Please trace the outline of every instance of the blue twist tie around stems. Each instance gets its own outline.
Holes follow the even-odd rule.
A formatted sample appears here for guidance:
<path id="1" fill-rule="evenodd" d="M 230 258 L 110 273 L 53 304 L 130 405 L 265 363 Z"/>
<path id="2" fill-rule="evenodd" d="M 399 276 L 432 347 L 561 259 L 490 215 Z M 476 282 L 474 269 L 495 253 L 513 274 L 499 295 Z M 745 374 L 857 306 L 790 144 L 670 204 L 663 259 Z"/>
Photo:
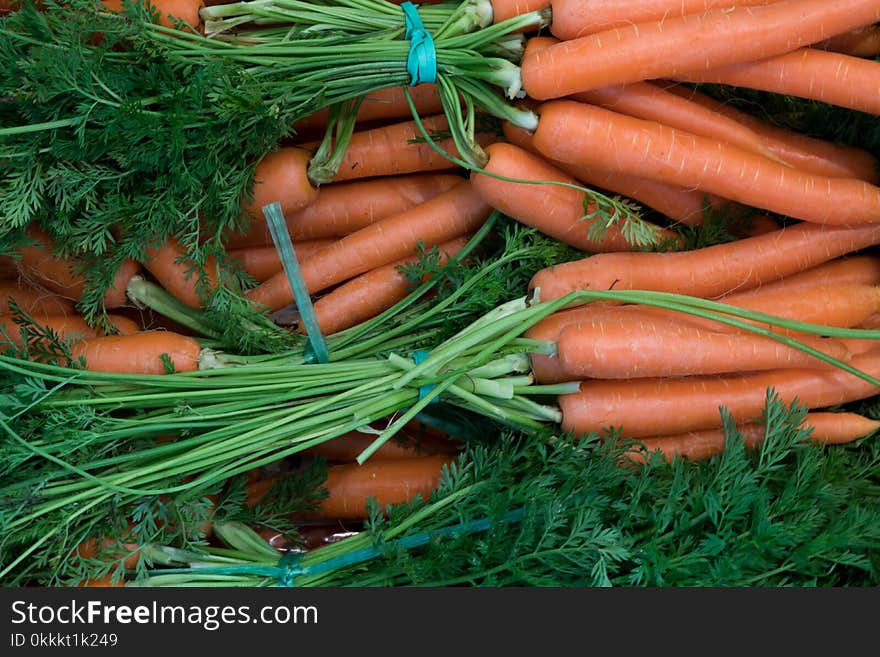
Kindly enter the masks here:
<path id="1" fill-rule="evenodd" d="M 421 83 L 435 83 L 437 74 L 437 68 L 436 51 L 433 39 L 426 30 L 418 13 L 418 5 L 408 1 L 400 5 L 404 13 L 406 27 L 405 38 L 411 42 L 407 60 L 407 71 L 411 77 L 410 86 L 416 86 Z"/>
<path id="2" fill-rule="evenodd" d="M 428 351 L 419 349 L 413 352 L 412 359 L 417 366 L 427 359 L 430 355 Z M 419 387 L 419 400 L 423 399 L 437 384 L 427 384 Z M 439 403 L 439 396 L 432 399 L 429 403 Z"/>
<path id="3" fill-rule="evenodd" d="M 314 362 L 325 363 L 329 361 L 329 354 L 325 339 L 320 329 L 306 284 L 303 279 L 301 271 L 279 201 L 261 207 L 280 258 L 287 278 L 293 292 L 297 308 L 307 333 L 309 343 L 306 348 L 306 362 Z"/>
<path id="4" fill-rule="evenodd" d="M 278 565 L 278 571 L 277 583 L 279 587 L 295 587 L 294 580 L 296 576 L 305 573 L 304 569 L 300 567 L 300 562 L 302 558 L 302 553 L 291 552 L 287 552 L 280 559 Z"/>

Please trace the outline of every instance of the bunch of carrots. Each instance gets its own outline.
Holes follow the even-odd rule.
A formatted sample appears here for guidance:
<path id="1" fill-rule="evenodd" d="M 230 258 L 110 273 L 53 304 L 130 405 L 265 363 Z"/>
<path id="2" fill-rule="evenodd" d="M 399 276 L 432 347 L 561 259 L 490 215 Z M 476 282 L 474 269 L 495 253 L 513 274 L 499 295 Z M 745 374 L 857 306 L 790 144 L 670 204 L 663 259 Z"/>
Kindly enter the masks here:
<path id="1" fill-rule="evenodd" d="M 260 209 L 278 201 L 321 332 L 330 336 L 376 317 L 407 297 L 414 285 L 403 270 L 425 249 L 437 249 L 441 261 L 456 257 L 495 210 L 583 253 L 583 258 L 538 270 L 529 285 L 535 302 L 550 302 L 584 291 L 643 291 L 687 295 L 722 313 L 738 307 L 749 315 L 718 317 L 624 300 L 599 300 L 559 310 L 528 326 L 522 336 L 551 348 L 530 354 L 531 372 L 538 384 L 576 383 L 578 390 L 557 396 L 562 431 L 638 439 L 637 461 L 658 450 L 664 457 L 709 458 L 725 448 L 725 409 L 753 447 L 763 439 L 761 416 L 768 388 L 811 409 L 805 419 L 814 439 L 831 445 L 853 441 L 880 430 L 880 422 L 856 413 L 825 410 L 877 395 L 877 385 L 833 364 L 840 363 L 880 380 L 880 347 L 863 332 L 880 329 L 880 259 L 869 250 L 880 242 L 880 163 L 872 152 L 785 129 L 717 100 L 698 85 L 729 85 L 802 98 L 880 116 L 880 4 L 876 0 L 672 1 L 586 3 L 570 0 L 501 2 L 490 2 L 494 22 L 537 10 L 550 11 L 549 34 L 528 33 L 521 61 L 523 108 L 536 116 L 534 130 L 505 122 L 476 136 L 485 157 L 479 168 L 462 161 L 451 137 L 438 86 L 394 87 L 366 95 L 357 108 L 354 131 L 331 180 L 315 185 L 308 168 L 332 119 L 326 107 L 294 126 L 299 138 L 265 155 L 256 168 L 254 193 L 241 207 L 253 219 L 248 229 L 222 236 L 229 256 L 198 267 L 175 239 L 149 246 L 143 259 L 126 261 L 103 298 L 101 319 L 80 315 L 88 264 L 61 256 L 44 230 L 30 226 L 26 243 L 3 255 L 0 314 L 3 340 L 18 349 L 36 345 L 46 337 L 34 324 L 69 342 L 71 358 L 92 371 L 153 375 L 198 371 L 210 337 L 199 333 L 198 323 L 144 322 L 136 308 L 151 304 L 139 285 L 148 279 L 176 301 L 178 318 L 197 317 L 214 288 L 242 271 L 254 284 L 241 294 L 256 309 L 281 321 L 286 309 L 301 334 L 291 280 Z M 452 443 L 433 435 L 429 454 L 387 443 L 364 466 L 353 462 L 366 446 L 362 434 L 341 436 L 305 454 L 332 460 L 324 486 L 329 493 L 311 519 L 364 518 L 367 497 L 390 505 L 428 494 L 456 452 Z M 685 249 L 680 227 L 700 228 L 718 210 L 750 217 L 750 227 L 725 244 Z M 165 25 L 201 27 L 200 2 L 154 1 Z M 255 479 L 249 485 L 249 503 L 255 503 L 274 479 Z M 837 328 L 833 338 L 812 329 L 815 325 Z M 785 329 L 769 328 L 772 317 L 788 320 Z M 95 539 L 78 554 L 95 556 Z"/>

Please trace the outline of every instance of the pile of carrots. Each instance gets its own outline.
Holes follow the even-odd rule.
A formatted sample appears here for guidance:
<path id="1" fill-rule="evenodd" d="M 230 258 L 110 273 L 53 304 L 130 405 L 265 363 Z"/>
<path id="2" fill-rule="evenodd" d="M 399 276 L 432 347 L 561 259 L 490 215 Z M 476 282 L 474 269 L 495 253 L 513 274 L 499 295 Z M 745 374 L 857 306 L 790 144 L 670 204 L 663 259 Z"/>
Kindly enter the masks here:
<path id="1" fill-rule="evenodd" d="M 407 295 L 410 288 L 399 266 L 413 260 L 420 244 L 452 258 L 495 209 L 585 253 L 583 259 L 547 268 L 534 276 L 531 286 L 541 302 L 578 290 L 651 290 L 691 295 L 798 321 L 844 328 L 880 327 L 880 258 L 869 251 L 880 242 L 880 164 L 874 154 L 786 129 L 722 103 L 693 86 L 702 82 L 801 97 L 880 116 L 880 4 L 875 0 L 674 0 L 582 2 L 572 0 L 492 2 L 496 20 L 543 7 L 552 11 L 551 35 L 528 35 L 521 64 L 525 104 L 539 116 L 535 132 L 505 125 L 502 133 L 480 135 L 487 162 L 481 170 L 466 171 L 423 141 L 401 88 L 372 93 L 360 106 L 356 130 L 335 179 L 318 187 L 309 182 L 307 168 L 326 124 L 327 112 L 318 112 L 296 126 L 302 138 L 267 155 L 258 165 L 254 195 L 241 206 L 253 219 L 250 229 L 224 237 L 230 258 L 257 283 L 244 296 L 258 308 L 274 312 L 294 305 L 294 295 L 259 208 L 280 201 L 321 330 L 331 335 L 377 315 Z M 709 458 L 725 446 L 720 405 L 727 408 L 751 446 L 762 440 L 761 414 L 769 388 L 812 409 L 805 419 L 815 440 L 835 445 L 875 433 L 880 422 L 854 413 L 821 410 L 876 395 L 876 387 L 790 346 L 724 324 L 636 304 L 596 303 L 558 312 L 530 329 L 525 337 L 556 342 L 558 353 L 532 357 L 533 372 L 540 383 L 582 381 L 579 392 L 559 396 L 563 431 L 611 433 L 638 439 L 667 457 Z M 125 263 L 103 302 L 117 333 L 106 335 L 76 313 L 83 289 L 82 265 L 58 256 L 46 233 L 32 228 L 33 245 L 20 248 L 3 262 L 0 315 L 6 338 L 20 346 L 22 338 L 10 312 L 10 300 L 59 336 L 76 336 L 73 354 L 92 369 L 162 375 L 169 355 L 176 371 L 197 370 L 201 348 L 198 337 L 176 327 L 153 329 L 137 321 L 125 291 L 134 276 L 150 277 L 183 303 L 197 309 L 224 274 L 216 262 L 208 261 L 201 281 L 175 240 L 149 248 L 143 261 Z M 314 451 L 332 460 L 322 518 L 363 518 L 366 496 L 389 504 L 428 494 L 455 451 L 447 446 L 428 456 L 389 445 L 365 466 L 352 465 L 353 455 Z M 699 227 L 717 208 L 752 213 L 754 229 L 736 241 L 688 251 L 647 251 L 627 240 L 622 220 L 598 237 L 588 233 L 595 207 L 584 187 L 626 197 L 650 210 L 657 241 L 680 244 L 678 225 Z M 880 346 L 868 340 L 817 337 L 793 331 L 788 334 L 819 351 L 880 378 Z M 442 132 L 447 126 L 434 85 L 424 84 L 411 90 L 425 130 Z M 193 3 L 156 3 L 163 14 L 192 18 Z M 452 140 L 439 138 L 436 144 L 454 156 Z M 359 454 L 357 436 L 344 441 Z"/>

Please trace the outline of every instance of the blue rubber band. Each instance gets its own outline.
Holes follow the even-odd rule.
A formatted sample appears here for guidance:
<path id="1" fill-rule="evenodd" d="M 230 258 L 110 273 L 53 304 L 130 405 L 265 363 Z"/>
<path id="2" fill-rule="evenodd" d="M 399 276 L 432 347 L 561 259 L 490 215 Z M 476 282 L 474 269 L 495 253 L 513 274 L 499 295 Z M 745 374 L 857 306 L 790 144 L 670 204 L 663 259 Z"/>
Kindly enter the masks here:
<path id="1" fill-rule="evenodd" d="M 294 580 L 296 576 L 305 573 L 304 569 L 299 566 L 303 553 L 287 552 L 280 559 L 278 565 L 278 570 L 277 585 L 280 587 L 295 587 Z"/>
<path id="2" fill-rule="evenodd" d="M 410 48 L 407 60 L 407 70 L 411 77 L 410 86 L 416 86 L 421 83 L 435 83 L 437 74 L 437 68 L 436 51 L 433 39 L 425 29 L 418 12 L 418 5 L 408 1 L 400 5 L 403 10 L 406 27 L 405 38 L 410 41 Z"/>
<path id="3" fill-rule="evenodd" d="M 303 279 L 299 265 L 283 214 L 280 203 L 275 202 L 262 207 L 272 238 L 278 252 L 289 283 L 294 294 L 296 305 L 307 334 L 309 342 L 306 348 L 305 359 L 308 363 L 314 362 L 325 363 L 329 361 L 329 352 L 323 335 L 320 329 L 306 285 Z"/>
<path id="4" fill-rule="evenodd" d="M 429 352 L 425 350 L 415 350 L 412 355 L 412 359 L 416 365 L 419 365 L 429 357 Z M 420 400 L 427 396 L 430 391 L 436 387 L 436 384 L 427 384 L 419 387 L 419 398 Z M 439 396 L 432 399 L 429 403 L 439 403 Z"/>

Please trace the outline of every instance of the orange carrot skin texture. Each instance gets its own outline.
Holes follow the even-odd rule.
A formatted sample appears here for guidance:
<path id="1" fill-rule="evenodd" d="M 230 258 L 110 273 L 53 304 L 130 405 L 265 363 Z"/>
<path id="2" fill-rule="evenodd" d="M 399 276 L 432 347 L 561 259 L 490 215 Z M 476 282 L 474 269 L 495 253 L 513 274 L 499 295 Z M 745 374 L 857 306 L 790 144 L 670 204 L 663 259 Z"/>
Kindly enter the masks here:
<path id="1" fill-rule="evenodd" d="M 412 113 L 405 96 L 404 87 L 396 86 L 369 92 L 364 96 L 357 113 L 357 123 L 386 119 L 402 119 L 411 117 Z M 442 106 L 436 84 L 424 83 L 406 88 L 411 95 L 414 104 L 420 116 L 436 114 L 442 111 Z M 294 129 L 298 131 L 325 127 L 328 119 L 329 109 L 321 109 L 294 124 Z"/>
<path id="2" fill-rule="evenodd" d="M 876 57 L 880 52 L 880 26 L 870 25 L 847 32 L 817 43 L 813 47 L 858 57 Z"/>
<path id="3" fill-rule="evenodd" d="M 39 326 L 50 329 L 61 339 L 93 338 L 104 334 L 104 332 L 91 326 L 81 317 L 74 315 L 46 315 L 32 317 Z M 140 329 L 137 323 L 128 318 L 116 315 L 107 315 L 108 320 L 116 327 L 119 334 L 126 335 L 137 333 Z M 21 347 L 24 343 L 23 327 L 19 325 L 12 326 L 12 321 L 0 316 L 0 326 L 7 334 L 14 344 Z M 5 341 L 0 337 L 0 345 Z"/>
<path id="4" fill-rule="evenodd" d="M 191 262 L 186 260 L 186 255 L 184 250 L 174 238 L 170 238 L 164 245 L 147 250 L 143 266 L 153 275 L 166 291 L 185 304 L 193 308 L 200 308 L 204 305 L 200 290 L 200 273 Z M 204 274 L 206 278 L 206 292 L 212 290 L 217 284 L 217 266 L 214 258 L 209 256 L 204 267 Z"/>
<path id="5" fill-rule="evenodd" d="M 195 371 L 198 367 L 198 359 L 201 349 L 199 344 L 195 339 L 169 331 L 154 330 L 125 335 L 115 335 L 84 339 L 74 344 L 72 348 L 72 355 L 77 359 L 81 358 L 85 360 L 85 366 L 88 370 L 100 372 L 150 375 L 155 374 L 165 374 L 166 370 L 162 358 L 162 354 L 167 354 L 177 372 Z"/>
<path id="6" fill-rule="evenodd" d="M 474 231 L 491 215 L 492 209 L 472 187 L 469 182 L 464 181 L 451 189 L 409 210 L 396 214 L 342 238 L 329 247 L 323 249 L 301 264 L 301 273 L 308 291 L 314 294 L 346 280 L 414 253 L 420 241 L 428 248 Z M 281 272 L 244 294 L 253 302 L 274 311 L 289 305 L 294 299 L 287 277 Z"/>
<path id="7" fill-rule="evenodd" d="M 447 454 L 404 459 L 370 460 L 363 464 L 346 464 L 329 466 L 327 477 L 323 485 L 330 495 L 321 501 L 319 509 L 308 516 L 341 519 L 361 519 L 367 516 L 367 498 L 372 497 L 382 506 L 412 501 L 417 494 L 425 500 L 439 484 L 443 466 L 455 460 Z"/>
<path id="8" fill-rule="evenodd" d="M 317 198 L 318 190 L 308 178 L 307 170 L 312 155 L 307 149 L 296 147 L 283 147 L 276 151 L 265 155 L 256 167 L 252 199 L 245 203 L 245 211 L 251 216 L 262 217 L 262 206 L 279 201 L 283 213 L 294 212 L 312 203 Z"/>
<path id="9" fill-rule="evenodd" d="M 547 158 L 542 155 L 546 161 L 577 180 L 636 200 L 670 218 L 685 225 L 697 226 L 702 224 L 707 207 L 715 206 L 724 201 L 698 191 L 681 188 L 658 181 L 594 167 L 576 165 Z M 532 134 L 525 130 L 505 123 L 503 127 L 504 133 L 510 142 L 535 154 L 542 154 L 534 147 Z"/>
<path id="10" fill-rule="evenodd" d="M 242 270 L 246 272 L 255 280 L 261 282 L 269 278 L 283 269 L 279 253 L 274 246 L 235 249 L 228 251 L 228 255 L 238 263 Z M 319 250 L 328 246 L 335 241 L 330 238 L 299 241 L 293 244 L 298 261 L 305 260 Z"/>
<path id="11" fill-rule="evenodd" d="M 558 100 L 541 105 L 539 125 L 534 136 L 535 147 L 547 157 L 580 165 L 597 166 L 655 179 L 685 187 L 693 187 L 747 205 L 816 223 L 841 224 L 880 222 L 880 188 L 861 180 L 842 178 L 830 178 L 790 168 L 763 156 L 725 143 L 681 131 L 655 122 L 638 119 L 576 101 Z"/>
<path id="12" fill-rule="evenodd" d="M 809 99 L 880 116 L 880 93 L 876 92 L 880 84 L 880 63 L 872 60 L 815 48 L 803 48 L 759 61 L 739 63 L 724 67 L 674 76 L 678 81 L 715 83 L 761 90 Z"/>
<path id="13" fill-rule="evenodd" d="M 606 86 L 668 77 L 772 57 L 879 20 L 880 10 L 875 0 L 855 0 L 845 3 L 829 3 L 825 0 L 782 0 L 762 6 L 715 9 L 700 13 L 632 24 L 565 41 L 546 49 L 525 56 L 521 64 L 523 88 L 529 96 L 538 100 L 557 98 Z"/>
<path id="14" fill-rule="evenodd" d="M 558 401 L 563 414 L 562 429 L 576 433 L 601 432 L 611 427 L 622 427 L 622 435 L 635 438 L 682 433 L 721 426 L 719 406 L 726 407 L 736 423 L 759 421 L 765 405 L 767 388 L 773 388 L 784 403 L 792 403 L 795 399 L 810 409 L 826 408 L 874 396 L 880 392 L 876 386 L 841 369 L 827 368 L 823 369 L 794 369 L 723 375 L 622 380 L 590 380 L 582 382 L 579 392 L 559 396 Z M 850 365 L 876 378 L 880 373 L 880 350 L 876 349 L 852 357 Z"/>
<path id="15" fill-rule="evenodd" d="M 831 177 L 858 178 L 874 184 L 880 183 L 880 163 L 868 150 L 811 137 L 805 134 L 779 127 L 683 85 L 670 83 L 663 86 L 670 92 L 684 97 L 743 124 L 761 136 L 768 150 L 778 158 L 802 170 Z"/>
<path id="16" fill-rule="evenodd" d="M 531 12 L 549 8 L 551 4 L 550 0 L 492 0 L 491 5 L 492 5 L 493 23 L 496 24 L 508 19 L 523 15 Z"/>
<path id="17" fill-rule="evenodd" d="M 74 305 L 72 301 L 55 293 L 42 290 L 29 285 L 0 281 L 0 315 L 11 313 L 10 298 L 25 312 L 32 315 L 36 314 L 51 315 L 75 313 Z"/>
<path id="18" fill-rule="evenodd" d="M 386 176 L 420 172 L 449 170 L 459 168 L 456 164 L 436 151 L 431 145 L 421 141 L 422 135 L 414 121 L 403 121 L 379 128 L 357 131 L 352 135 L 341 164 L 332 181 L 337 182 L 379 176 Z M 449 128 L 445 115 L 435 115 L 420 119 L 429 136 L 436 131 L 444 132 Z M 459 155 L 451 138 L 435 140 L 436 145 L 455 157 Z M 493 139 L 488 133 L 480 133 L 475 137 L 481 145 L 490 143 Z M 311 142 L 303 145 L 304 149 L 316 149 L 319 142 Z"/>
<path id="19" fill-rule="evenodd" d="M 687 326 L 675 321 L 646 321 L 640 318 L 617 317 L 617 319 L 599 318 L 569 326 L 562 330 L 557 341 L 560 365 L 570 381 L 588 378 L 609 379 L 702 375 L 787 368 L 825 368 L 830 367 L 815 357 L 766 337 L 737 332 L 715 332 Z M 804 336 L 801 341 L 837 359 L 848 361 L 850 355 L 845 346 L 838 341 Z"/>
<path id="20" fill-rule="evenodd" d="M 657 122 L 695 134 L 724 141 L 767 156 L 772 156 L 758 135 L 741 123 L 650 82 L 635 82 L 628 84 L 604 87 L 571 95 L 572 99 L 606 108 L 627 115 Z M 539 36 L 529 39 L 525 51 L 526 55 L 556 44 L 559 41 L 550 37 Z"/>
<path id="21" fill-rule="evenodd" d="M 340 285 L 314 302 L 313 307 L 321 331 L 325 334 L 332 334 L 353 326 L 376 316 L 407 296 L 411 290 L 411 284 L 397 267 L 418 261 L 417 256 L 411 256 L 366 272 Z M 454 256 L 465 246 L 467 240 L 463 237 L 443 243 L 438 247 L 441 263 Z"/>
<path id="22" fill-rule="evenodd" d="M 724 430 L 717 428 L 674 435 L 651 437 L 642 439 L 646 452 L 633 450 L 628 456 L 636 462 L 644 462 L 646 455 L 657 451 L 661 452 L 667 462 L 671 462 L 676 456 L 683 457 L 693 461 L 706 460 L 723 452 L 726 440 Z M 862 438 L 880 429 L 880 422 L 856 413 L 842 412 L 811 412 L 806 414 L 802 427 L 811 429 L 811 441 L 828 445 L 845 444 Z M 742 437 L 746 448 L 757 449 L 765 439 L 766 426 L 762 423 L 739 424 L 736 429 Z"/>
<path id="23" fill-rule="evenodd" d="M 166 27 L 174 27 L 172 19 L 179 19 L 194 28 L 200 24 L 199 10 L 205 3 L 201 0 L 150 0 L 150 4 L 158 11 L 160 18 L 160 24 Z M 105 7 L 112 11 L 121 11 L 123 6 L 122 0 L 102 0 Z"/>
<path id="24" fill-rule="evenodd" d="M 17 249 L 20 257 L 16 262 L 21 276 L 35 282 L 60 295 L 76 301 L 81 298 L 85 289 L 85 280 L 75 269 L 74 265 L 70 260 L 57 258 L 53 253 L 54 246 L 52 241 L 44 231 L 32 227 L 28 231 L 28 236 L 39 244 L 22 246 Z M 138 264 L 129 259 L 124 261 L 118 270 L 115 277 L 104 298 L 104 308 L 119 308 L 127 302 L 126 287 L 131 279 L 139 270 Z"/>
<path id="25" fill-rule="evenodd" d="M 285 220 L 292 240 L 297 241 L 344 236 L 393 214 L 404 211 L 429 199 L 461 182 L 463 177 L 449 173 L 416 173 L 407 175 L 325 184 L 319 188 L 318 196 L 313 203 L 295 212 L 285 214 Z M 246 233 L 231 234 L 227 241 L 228 248 L 238 248 L 250 246 L 275 246 L 265 219 L 261 215 Z"/>
<path id="26" fill-rule="evenodd" d="M 712 9 L 726 9 L 734 6 L 741 7 L 766 5 L 773 0 L 641 0 L 637 2 L 630 0 L 553 0 L 551 4 L 553 15 L 553 21 L 550 27 L 552 33 L 559 39 L 568 40 L 617 27 L 648 21 L 658 21 L 665 18 L 679 17 L 689 14 L 700 14 Z"/>
<path id="27" fill-rule="evenodd" d="M 681 293 L 707 298 L 716 298 L 736 290 L 744 291 L 827 262 L 840 256 L 872 246 L 880 241 L 880 226 L 868 225 L 846 227 L 803 223 L 786 227 L 774 232 L 686 252 L 597 254 L 583 259 L 546 268 L 536 273 L 530 283 L 530 289 L 539 288 L 542 300 L 554 299 L 576 290 L 638 289 Z"/>
<path id="28" fill-rule="evenodd" d="M 592 221 L 582 219 L 586 214 L 595 211 L 595 204 L 590 203 L 585 209 L 586 193 L 562 185 L 531 184 L 501 180 L 482 173 L 475 173 L 470 177 L 473 186 L 486 202 L 521 222 L 582 251 L 594 252 L 629 251 L 635 247 L 627 241 L 619 228 L 611 227 L 597 240 L 587 236 Z M 574 185 L 579 183 L 541 157 L 512 144 L 498 142 L 485 148 L 489 160 L 484 169 L 489 173 L 522 180 L 553 181 Z M 675 239 L 674 234 L 656 226 L 656 240 Z"/>

